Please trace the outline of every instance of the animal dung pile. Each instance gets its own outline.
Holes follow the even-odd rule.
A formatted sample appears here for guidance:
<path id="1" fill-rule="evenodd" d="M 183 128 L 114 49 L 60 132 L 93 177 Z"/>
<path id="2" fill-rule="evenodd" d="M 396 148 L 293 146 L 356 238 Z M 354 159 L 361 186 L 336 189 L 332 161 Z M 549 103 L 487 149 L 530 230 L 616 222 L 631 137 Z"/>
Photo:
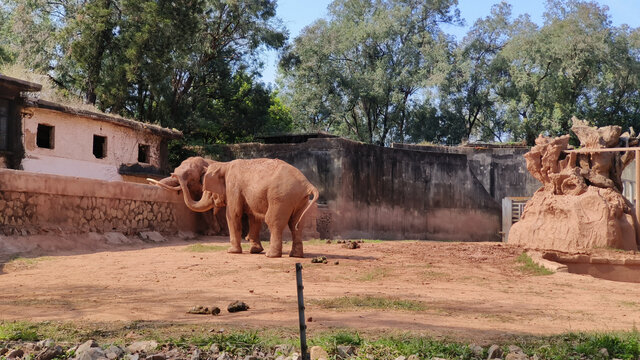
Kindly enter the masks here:
<path id="1" fill-rule="evenodd" d="M 220 313 L 220 308 L 214 306 L 210 308 L 209 307 L 201 306 L 194 306 L 186 313 L 192 314 L 209 315 L 219 315 Z"/>
<path id="2" fill-rule="evenodd" d="M 588 149 L 598 149 L 637 146 L 639 141 L 635 134 L 626 132 L 622 135 L 620 126 L 592 127 L 585 122 L 574 118 L 572 130 L 581 142 L 581 150 L 569 152 L 569 135 L 552 138 L 540 135 L 536 140 L 536 144 L 525 156 L 529 172 L 540 181 L 543 185 L 526 204 L 521 220 L 512 226 L 509 235 L 509 243 L 521 245 L 529 248 L 577 251 L 593 248 L 613 248 L 627 250 L 638 250 L 638 226 L 634 213 L 634 206 L 621 194 L 622 188 L 621 174 L 623 170 L 634 158 L 634 151 L 604 152 L 588 152 Z"/>

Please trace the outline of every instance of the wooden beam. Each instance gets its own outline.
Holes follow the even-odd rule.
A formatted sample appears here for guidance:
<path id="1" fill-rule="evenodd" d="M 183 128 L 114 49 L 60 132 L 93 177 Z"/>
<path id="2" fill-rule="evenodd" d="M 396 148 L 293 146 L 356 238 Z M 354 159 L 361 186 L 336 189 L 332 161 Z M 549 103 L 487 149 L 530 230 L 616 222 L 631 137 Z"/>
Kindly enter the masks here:
<path id="1" fill-rule="evenodd" d="M 571 149 L 563 150 L 564 152 L 571 153 L 573 152 L 578 153 L 587 153 L 610 152 L 615 152 L 632 151 L 636 151 L 640 150 L 640 147 L 619 147 L 617 148 L 589 148 Z"/>

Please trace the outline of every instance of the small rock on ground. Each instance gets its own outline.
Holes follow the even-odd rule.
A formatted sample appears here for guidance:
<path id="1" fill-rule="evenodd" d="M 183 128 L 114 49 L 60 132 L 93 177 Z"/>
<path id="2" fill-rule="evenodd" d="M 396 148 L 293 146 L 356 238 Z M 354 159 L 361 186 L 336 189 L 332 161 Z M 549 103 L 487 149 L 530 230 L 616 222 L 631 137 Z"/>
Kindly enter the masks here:
<path id="1" fill-rule="evenodd" d="M 130 345 L 126 348 L 127 351 L 131 353 L 142 352 L 146 353 L 150 352 L 154 350 L 158 347 L 158 343 L 156 341 L 150 340 L 152 341 L 141 341 L 135 342 Z"/>
<path id="2" fill-rule="evenodd" d="M 56 346 L 54 347 L 48 347 L 41 351 L 35 358 L 35 360 L 51 360 L 64 354 L 64 351 L 61 346 Z"/>
<path id="3" fill-rule="evenodd" d="M 15 349 L 13 350 L 8 352 L 6 356 L 7 359 L 13 359 L 22 357 L 24 355 L 24 351 L 21 349 Z"/>
<path id="4" fill-rule="evenodd" d="M 318 346 L 314 346 L 310 348 L 310 359 L 313 360 L 328 360 L 329 355 L 328 354 L 322 347 Z"/>
<path id="5" fill-rule="evenodd" d="M 337 352 L 339 357 L 344 358 L 348 358 L 355 354 L 355 350 L 356 350 L 354 346 L 340 345 L 337 348 Z"/>
<path id="6" fill-rule="evenodd" d="M 497 345 L 491 345 L 491 346 L 488 351 L 488 355 L 487 359 L 497 359 L 502 358 L 503 354 L 503 352 L 501 348 Z"/>
<path id="7" fill-rule="evenodd" d="M 166 358 L 164 354 L 154 354 L 149 356 L 148 356 L 144 359 L 147 360 L 166 360 Z"/>
<path id="8" fill-rule="evenodd" d="M 159 233 L 155 231 L 150 231 L 146 232 L 140 232 L 139 234 L 141 239 L 145 241 L 158 242 L 165 242 L 166 238 Z"/>

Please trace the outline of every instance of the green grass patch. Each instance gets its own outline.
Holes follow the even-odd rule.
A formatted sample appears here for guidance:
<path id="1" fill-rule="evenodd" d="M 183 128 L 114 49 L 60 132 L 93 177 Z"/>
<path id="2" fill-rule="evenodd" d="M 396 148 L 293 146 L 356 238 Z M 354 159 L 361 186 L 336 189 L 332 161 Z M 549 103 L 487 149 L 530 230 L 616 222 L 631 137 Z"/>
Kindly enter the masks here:
<path id="1" fill-rule="evenodd" d="M 183 348 L 197 346 L 207 350 L 214 342 L 223 351 L 236 355 L 249 355 L 255 350 L 272 351 L 279 345 L 291 346 L 299 352 L 298 334 L 296 328 L 273 328 L 257 330 L 229 329 L 223 332 L 210 332 L 210 326 L 194 324 L 182 324 L 142 321 L 129 322 L 83 323 L 0 321 L 0 341 L 35 341 L 43 339 L 50 339 L 69 347 L 93 338 L 100 344 L 114 343 L 124 345 L 143 339 L 157 340 L 162 346 L 170 344 Z M 484 346 L 484 353 L 476 356 L 466 343 L 445 338 L 437 338 L 411 333 L 392 333 L 382 332 L 362 334 L 351 330 L 329 330 L 308 335 L 309 346 L 322 346 L 329 354 L 331 359 L 337 359 L 337 348 L 341 345 L 350 345 L 356 347 L 356 355 L 351 359 L 362 360 L 368 359 L 385 360 L 416 355 L 421 359 L 439 358 L 469 360 L 486 359 L 488 346 Z M 605 359 L 599 350 L 606 348 L 610 358 L 634 360 L 640 356 L 640 335 L 637 331 L 603 333 L 572 333 L 543 337 L 506 337 L 493 341 L 506 351 L 509 345 L 517 345 L 530 357 L 534 355 L 541 360 L 562 360 Z M 124 338 L 128 333 L 136 333 L 136 340 Z"/>
<path id="2" fill-rule="evenodd" d="M 187 246 L 183 251 L 199 253 L 212 252 L 226 251 L 229 247 L 228 245 L 214 245 L 196 244 L 195 244 Z"/>
<path id="3" fill-rule="evenodd" d="M 517 268 L 524 273 L 537 276 L 550 275 L 554 273 L 554 272 L 547 269 L 546 268 L 535 263 L 528 254 L 522 253 L 515 261 L 521 265 Z"/>
<path id="4" fill-rule="evenodd" d="M 423 302 L 418 301 L 369 296 L 344 296 L 346 297 L 329 298 L 309 301 L 311 304 L 319 306 L 326 309 L 342 310 L 363 309 L 397 310 L 410 311 L 423 311 L 427 309 Z"/>
<path id="5" fill-rule="evenodd" d="M 362 281 L 371 281 L 378 280 L 391 276 L 391 272 L 389 269 L 385 268 L 377 268 L 360 276 L 358 279 Z"/>
<path id="6" fill-rule="evenodd" d="M 36 265 L 41 262 L 50 260 L 54 257 L 44 256 L 42 257 L 36 257 L 32 258 L 18 257 L 12 259 L 5 265 L 11 266 L 17 268 L 30 268 Z"/>
<path id="7" fill-rule="evenodd" d="M 38 339 L 38 335 L 37 331 L 38 327 L 36 324 L 27 322 L 20 321 L 12 322 L 4 322 L 0 322 L 0 340 L 7 341 L 15 341 L 19 340 L 28 341 L 34 341 Z"/>
<path id="8" fill-rule="evenodd" d="M 635 301 L 622 301 L 621 300 L 620 305 L 625 307 L 632 308 L 638 307 L 639 303 Z"/>

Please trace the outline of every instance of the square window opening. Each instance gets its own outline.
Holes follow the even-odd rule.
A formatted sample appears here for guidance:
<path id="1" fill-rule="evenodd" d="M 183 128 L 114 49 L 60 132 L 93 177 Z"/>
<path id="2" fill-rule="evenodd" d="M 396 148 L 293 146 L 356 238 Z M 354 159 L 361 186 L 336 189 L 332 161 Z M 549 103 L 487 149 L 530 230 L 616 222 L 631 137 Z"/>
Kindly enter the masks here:
<path id="1" fill-rule="evenodd" d="M 8 100 L 0 99 L 0 150 L 8 150 L 8 144 L 9 112 L 9 108 L 10 108 Z"/>
<path id="2" fill-rule="evenodd" d="M 93 138 L 93 154 L 96 158 L 101 159 L 105 158 L 107 153 L 107 138 L 104 136 L 94 135 Z"/>
<path id="3" fill-rule="evenodd" d="M 141 144 L 139 144 L 138 149 L 138 162 L 143 163 L 149 163 L 149 159 L 150 147 L 149 145 Z"/>
<path id="4" fill-rule="evenodd" d="M 54 149 L 54 127 L 49 125 L 43 124 L 38 124 L 36 138 L 36 145 L 41 148 Z"/>

